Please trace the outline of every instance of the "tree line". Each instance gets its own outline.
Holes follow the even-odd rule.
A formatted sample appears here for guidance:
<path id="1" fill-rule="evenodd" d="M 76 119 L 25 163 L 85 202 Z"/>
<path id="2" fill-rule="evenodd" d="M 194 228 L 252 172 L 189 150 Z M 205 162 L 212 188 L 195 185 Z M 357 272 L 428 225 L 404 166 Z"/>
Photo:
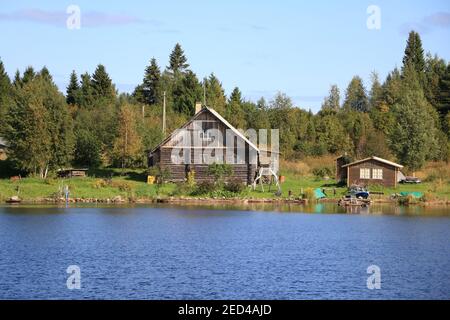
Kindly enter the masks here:
<path id="1" fill-rule="evenodd" d="M 102 166 L 127 167 L 146 167 L 146 151 L 154 147 L 163 139 L 161 118 L 164 91 L 167 103 L 167 129 L 169 133 L 180 126 L 193 115 L 196 102 L 206 100 L 207 105 L 215 109 L 238 129 L 280 129 L 280 149 L 284 158 L 299 159 L 303 157 L 346 153 L 355 158 L 373 155 L 399 161 L 411 170 L 417 170 L 430 160 L 450 160 L 450 64 L 435 55 L 425 54 L 419 34 L 412 30 L 407 41 L 402 67 L 392 70 L 382 82 L 376 73 L 372 73 L 371 86 L 368 91 L 359 75 L 352 78 L 343 96 L 336 85 L 332 85 L 320 111 L 316 114 L 296 107 L 287 95 L 279 93 L 269 102 L 262 98 L 256 102 L 244 100 L 238 87 L 227 96 L 220 80 L 213 74 L 201 80 L 191 69 L 181 46 L 177 43 L 169 57 L 169 64 L 163 71 L 154 57 L 145 69 L 142 82 L 132 92 L 119 94 L 104 65 L 99 64 L 92 74 L 84 73 L 80 77 L 73 70 L 65 95 L 59 91 L 46 67 L 37 72 L 30 66 L 21 74 L 18 70 L 11 80 L 0 60 L 0 134 L 9 144 L 9 160 L 20 170 L 45 178 L 49 171 L 71 166 L 92 168 Z"/>

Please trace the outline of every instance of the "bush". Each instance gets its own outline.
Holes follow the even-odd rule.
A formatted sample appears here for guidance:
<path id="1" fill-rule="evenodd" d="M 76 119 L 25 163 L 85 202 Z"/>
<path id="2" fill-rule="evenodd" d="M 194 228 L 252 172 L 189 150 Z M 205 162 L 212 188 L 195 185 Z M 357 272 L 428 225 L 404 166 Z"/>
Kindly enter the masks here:
<path id="1" fill-rule="evenodd" d="M 203 181 L 199 183 L 198 183 L 196 188 L 192 194 L 195 195 L 205 195 L 211 192 L 217 191 L 216 190 L 216 186 L 214 182 L 208 181 Z"/>
<path id="2" fill-rule="evenodd" d="M 314 189 L 310 188 L 307 188 L 304 192 L 302 196 L 303 196 L 303 199 L 311 200 L 315 200 L 316 198 L 315 194 Z"/>
<path id="3" fill-rule="evenodd" d="M 244 191 L 246 187 L 244 183 L 238 179 L 232 179 L 232 180 L 226 183 L 224 187 L 225 190 L 236 194 L 240 194 Z"/>
<path id="4" fill-rule="evenodd" d="M 430 192 L 427 192 L 421 197 L 420 201 L 423 202 L 429 202 L 435 200 L 435 196 L 434 194 Z"/>
<path id="5" fill-rule="evenodd" d="M 314 168 L 312 171 L 313 175 L 317 178 L 319 179 L 323 179 L 325 177 L 331 177 L 333 174 L 333 170 L 329 167 L 322 167 L 318 168 Z"/>
<path id="6" fill-rule="evenodd" d="M 208 170 L 207 171 L 208 175 L 210 175 L 214 177 L 216 184 L 221 185 L 223 184 L 224 178 L 224 177 L 229 176 L 233 174 L 233 168 L 231 165 L 227 164 L 221 164 L 213 163 L 208 166 Z"/>

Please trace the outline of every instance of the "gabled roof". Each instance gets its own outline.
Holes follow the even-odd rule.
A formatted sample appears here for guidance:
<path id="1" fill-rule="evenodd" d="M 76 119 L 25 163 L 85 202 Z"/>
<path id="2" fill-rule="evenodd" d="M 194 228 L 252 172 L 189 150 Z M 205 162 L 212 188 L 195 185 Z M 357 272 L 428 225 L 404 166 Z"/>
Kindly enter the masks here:
<path id="1" fill-rule="evenodd" d="M 371 157 L 367 158 L 350 163 L 342 166 L 342 168 L 350 166 L 364 162 L 371 160 L 375 160 L 398 168 L 403 168 L 403 166 L 399 164 L 374 156 Z"/>
<path id="2" fill-rule="evenodd" d="M 202 113 L 206 112 L 206 111 L 211 113 L 228 128 L 233 131 L 234 134 L 242 139 L 259 153 L 259 149 L 249 140 L 238 130 L 233 126 L 216 111 L 214 109 L 204 106 L 203 106 L 201 110 L 196 114 L 187 122 L 179 129 L 183 129 L 196 120 Z M 152 153 L 162 146 L 163 145 L 172 139 L 175 133 L 176 132 L 172 132 L 169 136 L 162 141 L 158 146 L 154 148 L 151 152 Z"/>

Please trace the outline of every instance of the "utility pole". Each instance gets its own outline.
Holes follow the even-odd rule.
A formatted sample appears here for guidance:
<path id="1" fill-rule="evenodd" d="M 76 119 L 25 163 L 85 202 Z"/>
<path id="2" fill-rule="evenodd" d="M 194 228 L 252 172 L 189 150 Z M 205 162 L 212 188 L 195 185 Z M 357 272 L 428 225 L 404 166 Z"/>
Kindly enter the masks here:
<path id="1" fill-rule="evenodd" d="M 163 95 L 163 120 L 162 129 L 163 135 L 165 138 L 166 126 L 166 93 L 164 90 Z"/>
<path id="2" fill-rule="evenodd" d="M 203 105 L 206 106 L 206 78 L 204 78 L 203 85 Z"/>

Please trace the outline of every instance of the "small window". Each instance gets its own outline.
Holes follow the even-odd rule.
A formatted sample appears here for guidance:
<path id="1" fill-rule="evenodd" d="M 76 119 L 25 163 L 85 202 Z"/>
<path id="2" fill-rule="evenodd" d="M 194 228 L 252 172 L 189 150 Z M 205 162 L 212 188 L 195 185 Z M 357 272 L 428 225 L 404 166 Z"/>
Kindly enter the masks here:
<path id="1" fill-rule="evenodd" d="M 366 168 L 361 168 L 360 171 L 360 179 L 370 179 L 370 169 Z"/>
<path id="2" fill-rule="evenodd" d="M 382 180 L 383 178 L 383 169 L 372 169 L 372 177 L 373 179 Z"/>

